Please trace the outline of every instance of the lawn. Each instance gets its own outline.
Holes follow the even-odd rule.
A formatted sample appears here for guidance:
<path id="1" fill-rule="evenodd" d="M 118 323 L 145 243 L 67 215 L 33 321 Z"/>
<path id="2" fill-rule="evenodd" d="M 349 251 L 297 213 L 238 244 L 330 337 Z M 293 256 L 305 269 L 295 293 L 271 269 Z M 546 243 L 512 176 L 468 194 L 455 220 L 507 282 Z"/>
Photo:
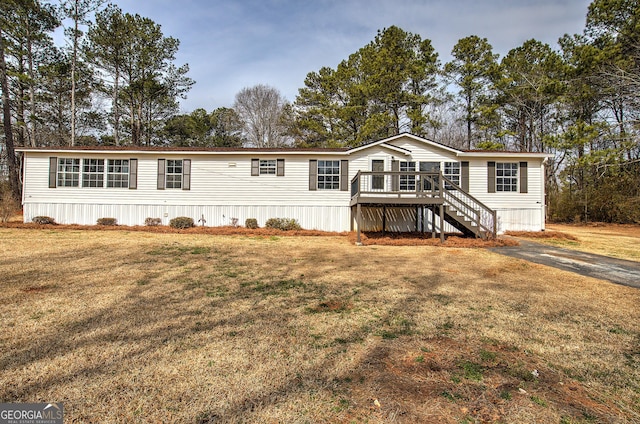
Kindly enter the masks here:
<path id="1" fill-rule="evenodd" d="M 640 291 L 509 258 L 482 249 L 427 246 L 355 246 L 346 235 L 318 236 L 167 234 L 126 230 L 106 231 L 50 228 L 0 228 L 0 271 L 2 275 L 0 298 L 0 402 L 64 402 L 66 422 L 174 422 L 178 423 L 261 422 L 336 422 L 549 423 L 640 422 Z"/>

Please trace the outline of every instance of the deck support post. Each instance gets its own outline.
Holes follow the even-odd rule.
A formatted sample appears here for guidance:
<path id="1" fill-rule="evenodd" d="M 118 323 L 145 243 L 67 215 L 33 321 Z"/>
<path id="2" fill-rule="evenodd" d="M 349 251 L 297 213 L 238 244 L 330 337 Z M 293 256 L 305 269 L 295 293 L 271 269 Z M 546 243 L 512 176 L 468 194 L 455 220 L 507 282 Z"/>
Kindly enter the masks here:
<path id="1" fill-rule="evenodd" d="M 386 234 L 386 205 L 383 205 L 382 214 L 382 235 L 385 236 Z"/>
<path id="2" fill-rule="evenodd" d="M 444 243 L 445 239 L 444 228 L 444 205 L 440 205 L 440 239 L 441 243 Z"/>
<path id="3" fill-rule="evenodd" d="M 361 238 L 361 234 L 362 216 L 361 205 L 362 204 L 358 203 L 356 209 L 357 209 L 356 216 L 357 214 L 356 220 L 357 218 L 357 235 L 356 244 L 360 246 L 361 244 L 362 246 Z"/>
<path id="4" fill-rule="evenodd" d="M 436 220 L 435 208 L 436 207 L 432 206 L 428 209 L 430 210 L 431 220 L 431 228 L 432 238 L 435 239 L 436 237 L 436 231 L 435 218 Z"/>

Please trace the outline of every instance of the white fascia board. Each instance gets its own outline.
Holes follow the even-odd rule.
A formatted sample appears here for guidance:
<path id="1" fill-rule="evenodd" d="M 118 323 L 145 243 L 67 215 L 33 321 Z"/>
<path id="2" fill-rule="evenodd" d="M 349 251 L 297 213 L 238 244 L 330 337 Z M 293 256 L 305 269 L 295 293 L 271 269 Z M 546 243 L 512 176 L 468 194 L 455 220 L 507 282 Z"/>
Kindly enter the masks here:
<path id="1" fill-rule="evenodd" d="M 400 138 L 409 138 L 416 141 L 426 144 L 434 148 L 440 149 L 456 154 L 460 153 L 461 151 L 435 142 L 428 139 L 424 138 L 408 133 L 402 133 L 397 135 L 383 139 L 377 141 L 372 143 L 349 150 L 347 154 L 350 154 L 366 149 L 376 146 L 386 145 L 390 148 L 394 148 L 398 151 L 405 154 L 411 153 L 404 149 L 388 144 Z"/>
<path id="2" fill-rule="evenodd" d="M 346 152 L 347 156 L 369 148 L 376 146 L 380 147 L 408 156 L 412 153 L 409 150 L 392 145 L 385 142 L 378 142 L 352 149 Z"/>
<path id="3" fill-rule="evenodd" d="M 299 155 L 316 156 L 320 155 L 339 156 L 344 156 L 349 153 L 345 151 L 297 151 L 293 150 L 289 151 L 200 151 L 178 150 L 122 150 L 80 149 L 44 149 L 16 148 L 17 152 L 29 153 L 70 154 L 103 154 L 107 155 L 111 154 L 130 155 L 197 155 L 220 156 L 238 155 L 257 156 L 268 156 Z"/>
<path id="4" fill-rule="evenodd" d="M 473 158 L 533 158 L 546 160 L 554 156 L 552 154 L 544 153 L 537 153 L 515 152 L 495 152 L 487 151 L 485 152 L 460 152 L 456 155 L 460 157 Z"/>

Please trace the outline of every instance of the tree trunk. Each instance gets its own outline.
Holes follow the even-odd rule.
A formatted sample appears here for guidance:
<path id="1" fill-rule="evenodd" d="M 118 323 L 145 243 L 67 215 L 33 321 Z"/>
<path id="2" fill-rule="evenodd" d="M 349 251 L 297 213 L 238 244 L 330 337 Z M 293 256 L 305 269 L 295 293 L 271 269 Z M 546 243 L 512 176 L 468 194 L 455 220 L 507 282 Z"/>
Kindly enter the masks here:
<path id="1" fill-rule="evenodd" d="M 29 89 L 30 111 L 30 115 L 29 122 L 30 124 L 29 139 L 31 147 L 36 147 L 36 116 L 35 89 L 34 84 L 35 86 L 34 64 L 32 47 L 31 36 L 30 33 L 27 39 L 27 55 L 29 74 Z"/>
<path id="2" fill-rule="evenodd" d="M 16 97 L 16 118 L 17 132 L 16 136 L 17 140 L 14 140 L 18 146 L 24 146 L 27 138 L 27 132 L 25 116 L 25 91 L 23 79 L 18 78 L 17 84 L 18 94 Z M 20 75 L 24 75 L 25 72 L 23 58 L 21 55 L 18 59 L 19 66 L 18 71 Z"/>
<path id="3" fill-rule="evenodd" d="M 119 91 L 118 93 L 119 87 L 119 71 L 116 66 L 114 86 L 113 100 L 114 128 L 114 141 L 116 146 L 120 146 L 119 133 L 119 120 L 120 118 L 118 101 Z"/>
<path id="4" fill-rule="evenodd" d="M 20 201 L 21 197 L 21 190 L 19 182 L 17 165 L 15 153 L 12 129 L 11 114 L 8 79 L 5 58 L 5 49 L 4 34 L 0 28 L 0 86 L 2 90 L 3 116 L 3 123 L 5 139 L 5 145 L 7 152 L 7 158 L 9 174 L 9 182 L 12 195 L 16 200 Z"/>
<path id="5" fill-rule="evenodd" d="M 74 17 L 73 15 L 74 23 L 73 46 L 71 73 L 71 80 L 72 84 L 71 95 L 71 126 L 70 145 L 75 146 L 76 120 L 75 93 L 76 93 L 76 72 L 77 56 L 79 19 L 78 2 L 80 0 L 75 0 L 74 9 Z"/>

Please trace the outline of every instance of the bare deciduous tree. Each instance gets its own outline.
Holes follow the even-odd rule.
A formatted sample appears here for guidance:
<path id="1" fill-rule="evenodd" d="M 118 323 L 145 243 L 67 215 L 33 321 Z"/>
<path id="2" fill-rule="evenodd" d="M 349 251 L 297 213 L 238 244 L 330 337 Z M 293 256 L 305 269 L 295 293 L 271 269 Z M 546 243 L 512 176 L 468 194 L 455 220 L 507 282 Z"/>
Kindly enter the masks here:
<path id="1" fill-rule="evenodd" d="M 236 95 L 234 108 L 244 125 L 244 137 L 251 146 L 263 148 L 268 147 L 278 147 L 291 144 L 289 137 L 286 135 L 285 110 L 288 103 L 278 90 L 269 86 L 260 84 L 252 87 L 244 88 Z"/>

